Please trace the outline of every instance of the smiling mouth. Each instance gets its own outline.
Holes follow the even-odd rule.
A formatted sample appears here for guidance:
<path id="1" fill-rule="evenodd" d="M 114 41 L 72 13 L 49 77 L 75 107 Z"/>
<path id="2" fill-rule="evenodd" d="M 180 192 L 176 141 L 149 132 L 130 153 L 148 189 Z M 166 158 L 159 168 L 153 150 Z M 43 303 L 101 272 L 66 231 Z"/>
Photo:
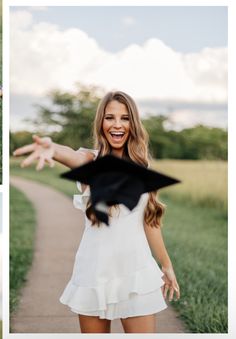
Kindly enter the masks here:
<path id="1" fill-rule="evenodd" d="M 110 132 L 110 134 L 112 138 L 114 141 L 118 141 L 122 140 L 123 136 L 124 138 L 125 133 L 123 132 Z"/>

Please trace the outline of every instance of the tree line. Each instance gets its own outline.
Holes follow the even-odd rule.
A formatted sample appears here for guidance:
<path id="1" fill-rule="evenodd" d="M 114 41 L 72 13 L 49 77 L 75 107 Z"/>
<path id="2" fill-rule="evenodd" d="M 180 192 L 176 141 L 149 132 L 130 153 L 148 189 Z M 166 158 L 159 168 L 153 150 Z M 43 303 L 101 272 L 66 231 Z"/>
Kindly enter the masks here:
<path id="1" fill-rule="evenodd" d="M 92 136 L 93 123 L 96 110 L 100 97 L 97 93 L 98 89 L 94 87 L 85 88 L 81 86 L 75 94 L 55 90 L 50 93 L 51 105 L 47 106 L 38 105 L 38 118 L 33 123 L 40 134 L 46 134 L 51 136 L 55 142 L 64 144 L 76 149 L 81 146 L 91 148 L 93 143 Z M 152 156 L 156 158 L 194 159 L 227 160 L 227 131 L 221 128 L 216 128 L 199 125 L 191 128 L 187 128 L 180 131 L 168 130 L 165 127 L 165 123 L 169 118 L 160 115 L 146 117 L 142 121 L 149 135 L 150 148 Z M 25 131 L 10 133 L 10 141 L 11 154 L 14 149 L 32 141 L 32 133 Z M 53 128 L 54 132 L 47 132 Z"/>

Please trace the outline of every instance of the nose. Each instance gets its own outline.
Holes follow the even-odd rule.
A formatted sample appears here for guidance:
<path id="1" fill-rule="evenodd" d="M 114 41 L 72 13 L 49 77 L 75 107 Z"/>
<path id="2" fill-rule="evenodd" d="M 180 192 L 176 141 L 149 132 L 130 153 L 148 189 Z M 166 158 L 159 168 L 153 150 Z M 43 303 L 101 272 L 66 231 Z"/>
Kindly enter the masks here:
<path id="1" fill-rule="evenodd" d="M 114 123 L 114 127 L 118 128 L 122 127 L 121 120 L 120 119 L 116 119 Z"/>

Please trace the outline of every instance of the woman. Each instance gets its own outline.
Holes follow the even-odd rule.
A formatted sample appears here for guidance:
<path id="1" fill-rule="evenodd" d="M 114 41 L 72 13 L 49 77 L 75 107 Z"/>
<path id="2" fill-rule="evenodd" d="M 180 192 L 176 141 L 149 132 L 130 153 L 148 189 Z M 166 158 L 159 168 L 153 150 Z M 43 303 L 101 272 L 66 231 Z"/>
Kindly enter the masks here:
<path id="1" fill-rule="evenodd" d="M 89 187 L 82 186 L 82 195 L 76 195 L 74 199 L 74 205 L 86 212 L 86 227 L 77 253 L 72 276 L 61 297 L 60 301 L 70 307 L 72 311 L 78 314 L 82 333 L 110 333 L 111 320 L 120 317 L 125 333 L 155 333 L 155 314 L 166 308 L 165 297 L 171 299 L 180 297 L 180 291 L 171 262 L 164 244 L 161 232 L 161 220 L 164 209 L 163 205 L 156 200 L 156 192 L 146 193 L 142 195 L 136 208 L 130 212 L 122 205 L 115 206 L 110 209 L 110 227 L 98 222 L 89 202 Z M 81 148 L 77 151 L 65 146 L 54 143 L 50 138 L 34 136 L 34 143 L 20 148 L 13 153 L 17 156 L 32 153 L 22 162 L 21 167 L 29 166 L 34 160 L 38 160 L 37 169 L 41 170 L 47 162 L 51 167 L 56 160 L 72 169 L 106 154 L 111 153 L 118 157 L 128 158 L 141 165 L 148 167 L 149 163 L 148 144 L 148 137 L 141 123 L 136 105 L 132 98 L 122 91 L 108 93 L 101 101 L 98 107 L 94 123 L 94 150 Z M 161 264 L 162 272 L 157 264 L 156 260 Z"/>

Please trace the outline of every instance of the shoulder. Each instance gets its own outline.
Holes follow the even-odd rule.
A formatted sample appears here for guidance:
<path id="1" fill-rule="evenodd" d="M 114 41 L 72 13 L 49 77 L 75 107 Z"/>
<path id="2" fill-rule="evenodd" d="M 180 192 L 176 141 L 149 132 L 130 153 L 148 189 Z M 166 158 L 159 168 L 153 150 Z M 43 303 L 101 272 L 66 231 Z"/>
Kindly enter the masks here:
<path id="1" fill-rule="evenodd" d="M 79 153 L 82 155 L 83 155 L 85 161 L 90 161 L 95 160 L 98 154 L 98 150 L 86 148 L 81 147 L 76 151 Z"/>
<path id="2" fill-rule="evenodd" d="M 81 147 L 76 151 L 80 156 L 80 158 L 81 162 L 80 165 L 86 164 L 88 162 L 92 161 L 96 159 L 99 152 L 98 150 L 85 148 Z M 84 194 L 87 187 L 87 185 L 82 184 L 78 182 L 77 181 L 77 186 L 80 192 L 82 192 L 82 194 Z"/>
<path id="3" fill-rule="evenodd" d="M 92 162 L 90 161 L 96 160 L 98 154 L 98 150 L 90 149 L 81 147 L 76 151 L 75 151 L 77 154 L 78 162 L 76 167 L 80 166 L 87 163 L 88 162 Z"/>

